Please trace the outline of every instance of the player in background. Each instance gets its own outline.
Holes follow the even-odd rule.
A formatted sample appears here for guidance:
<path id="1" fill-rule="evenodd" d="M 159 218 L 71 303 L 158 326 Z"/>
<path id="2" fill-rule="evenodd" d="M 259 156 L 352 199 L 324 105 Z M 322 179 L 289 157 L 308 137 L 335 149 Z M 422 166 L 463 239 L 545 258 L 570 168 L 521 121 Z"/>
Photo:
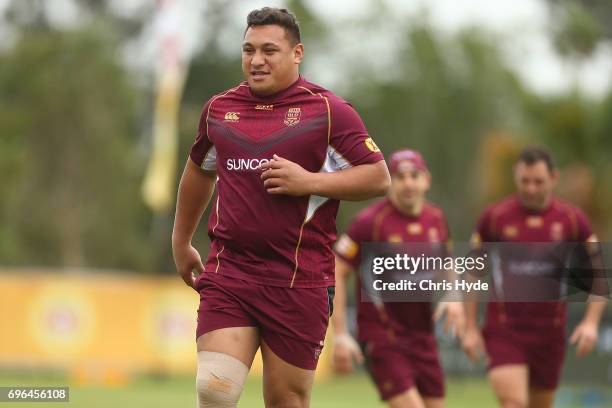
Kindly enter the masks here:
<path id="1" fill-rule="evenodd" d="M 399 242 L 432 243 L 446 251 L 449 238 L 447 222 L 442 210 L 427 201 L 426 194 L 430 187 L 431 177 L 424 159 L 418 152 L 411 150 L 399 150 L 390 157 L 391 186 L 386 198 L 373 204 L 358 214 L 346 233 L 342 235 L 335 246 L 336 258 L 336 295 L 333 319 L 334 341 L 334 362 L 336 370 L 341 373 L 350 373 L 353 369 L 353 359 L 363 363 L 365 353 L 368 368 L 382 399 L 394 408 L 443 407 L 445 391 L 443 373 L 440 363 L 432 321 L 447 313 L 445 330 L 461 335 L 464 324 L 463 305 L 459 302 L 441 302 L 432 317 L 432 302 L 392 302 L 377 304 L 365 301 L 360 296 L 360 278 L 356 277 L 358 341 L 363 345 L 363 355 L 357 343 L 348 332 L 346 317 L 346 279 L 360 268 L 361 244 L 365 242 Z"/>
<path id="2" fill-rule="evenodd" d="M 389 184 L 388 171 L 382 155 L 368 134 L 359 116 L 349 104 L 329 91 L 302 78 L 298 71 L 304 55 L 297 20 L 288 10 L 266 7 L 249 13 L 242 48 L 242 68 L 246 81 L 210 99 L 203 107 L 197 138 L 186 164 L 179 188 L 172 244 L 177 269 L 185 283 L 200 292 L 197 333 L 198 367 L 196 383 L 199 407 L 235 407 L 256 352 L 261 347 L 263 362 L 263 394 L 266 407 L 307 407 L 333 301 L 335 220 L 340 200 L 361 200 L 385 194 Z M 217 191 L 208 226 L 212 249 L 204 265 L 197 251 L 190 242 L 216 186 Z"/>
<path id="3" fill-rule="evenodd" d="M 482 333 L 477 323 L 478 302 L 466 302 L 466 333 L 463 339 L 463 349 L 474 362 L 485 352 L 488 359 L 489 378 L 501 406 L 506 408 L 535 407 L 552 407 L 559 380 L 566 349 L 565 336 L 567 313 L 566 302 L 488 302 L 486 310 L 486 317 Z M 516 193 L 487 208 L 480 218 L 472 238 L 474 246 L 489 242 L 595 242 L 596 238 L 587 218 L 580 209 L 560 199 L 552 193 L 559 176 L 550 153 L 544 148 L 532 146 L 524 149 L 520 154 L 514 168 L 514 177 Z M 598 339 L 598 326 L 606 304 L 602 299 L 589 302 L 583 319 L 570 336 L 570 343 L 576 345 L 577 356 L 584 356 L 592 350 Z"/>

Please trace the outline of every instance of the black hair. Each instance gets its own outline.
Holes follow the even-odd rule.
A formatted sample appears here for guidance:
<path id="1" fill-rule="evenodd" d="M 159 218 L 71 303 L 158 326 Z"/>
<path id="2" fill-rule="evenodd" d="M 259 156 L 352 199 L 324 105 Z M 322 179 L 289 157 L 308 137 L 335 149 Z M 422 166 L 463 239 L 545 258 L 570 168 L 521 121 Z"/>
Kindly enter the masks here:
<path id="1" fill-rule="evenodd" d="M 247 17 L 247 27 L 245 31 L 250 27 L 268 25 L 277 25 L 284 28 L 288 36 L 289 41 L 293 46 L 301 42 L 299 23 L 293 13 L 284 8 L 263 7 L 263 8 L 254 10 L 249 13 Z"/>
<path id="2" fill-rule="evenodd" d="M 538 162 L 543 161 L 546 165 L 549 171 L 552 172 L 555 170 L 556 166 L 553 159 L 551 154 L 547 148 L 540 146 L 527 146 L 520 152 L 516 163 L 522 162 L 528 165 L 532 165 Z"/>

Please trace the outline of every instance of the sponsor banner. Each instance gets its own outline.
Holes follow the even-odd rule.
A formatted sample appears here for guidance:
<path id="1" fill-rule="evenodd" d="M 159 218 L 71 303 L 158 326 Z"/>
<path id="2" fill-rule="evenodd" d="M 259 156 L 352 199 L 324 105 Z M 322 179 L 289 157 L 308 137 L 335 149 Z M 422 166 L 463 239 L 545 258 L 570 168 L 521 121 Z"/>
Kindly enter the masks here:
<path id="1" fill-rule="evenodd" d="M 176 374 L 195 374 L 197 360 L 195 335 L 199 302 L 198 294 L 182 282 L 178 276 L 161 277 L 141 276 L 125 273 L 107 273 L 80 270 L 76 273 L 62 273 L 51 271 L 0 270 L 0 367 L 39 369 L 66 369 L 79 381 L 105 381 L 122 384 L 129 374 L 149 372 Z M 317 374 L 324 375 L 329 372 L 328 355 L 331 347 L 324 347 Z M 255 375 L 262 375 L 261 359 L 257 356 L 251 371 Z"/>

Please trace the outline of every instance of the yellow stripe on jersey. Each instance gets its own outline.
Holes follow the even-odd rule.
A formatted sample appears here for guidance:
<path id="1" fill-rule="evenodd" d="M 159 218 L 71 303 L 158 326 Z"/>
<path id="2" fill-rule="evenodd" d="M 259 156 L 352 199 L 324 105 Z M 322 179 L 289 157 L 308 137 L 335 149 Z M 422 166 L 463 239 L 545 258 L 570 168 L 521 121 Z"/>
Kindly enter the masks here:
<path id="1" fill-rule="evenodd" d="M 480 248 L 482 243 L 482 239 L 479 233 L 477 232 L 473 232 L 470 239 L 470 244 L 471 242 L 472 247 L 476 248 Z"/>

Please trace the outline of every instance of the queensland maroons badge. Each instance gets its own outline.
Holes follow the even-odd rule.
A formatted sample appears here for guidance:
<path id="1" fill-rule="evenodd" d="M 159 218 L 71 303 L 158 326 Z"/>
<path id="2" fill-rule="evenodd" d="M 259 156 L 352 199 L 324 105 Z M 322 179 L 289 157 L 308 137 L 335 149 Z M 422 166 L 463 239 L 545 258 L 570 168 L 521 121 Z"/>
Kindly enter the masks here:
<path id="1" fill-rule="evenodd" d="M 294 108 L 289 108 L 285 116 L 284 123 L 285 125 L 289 126 L 293 126 L 299 123 L 300 122 L 301 114 L 301 108 L 297 107 L 292 107 Z"/>

